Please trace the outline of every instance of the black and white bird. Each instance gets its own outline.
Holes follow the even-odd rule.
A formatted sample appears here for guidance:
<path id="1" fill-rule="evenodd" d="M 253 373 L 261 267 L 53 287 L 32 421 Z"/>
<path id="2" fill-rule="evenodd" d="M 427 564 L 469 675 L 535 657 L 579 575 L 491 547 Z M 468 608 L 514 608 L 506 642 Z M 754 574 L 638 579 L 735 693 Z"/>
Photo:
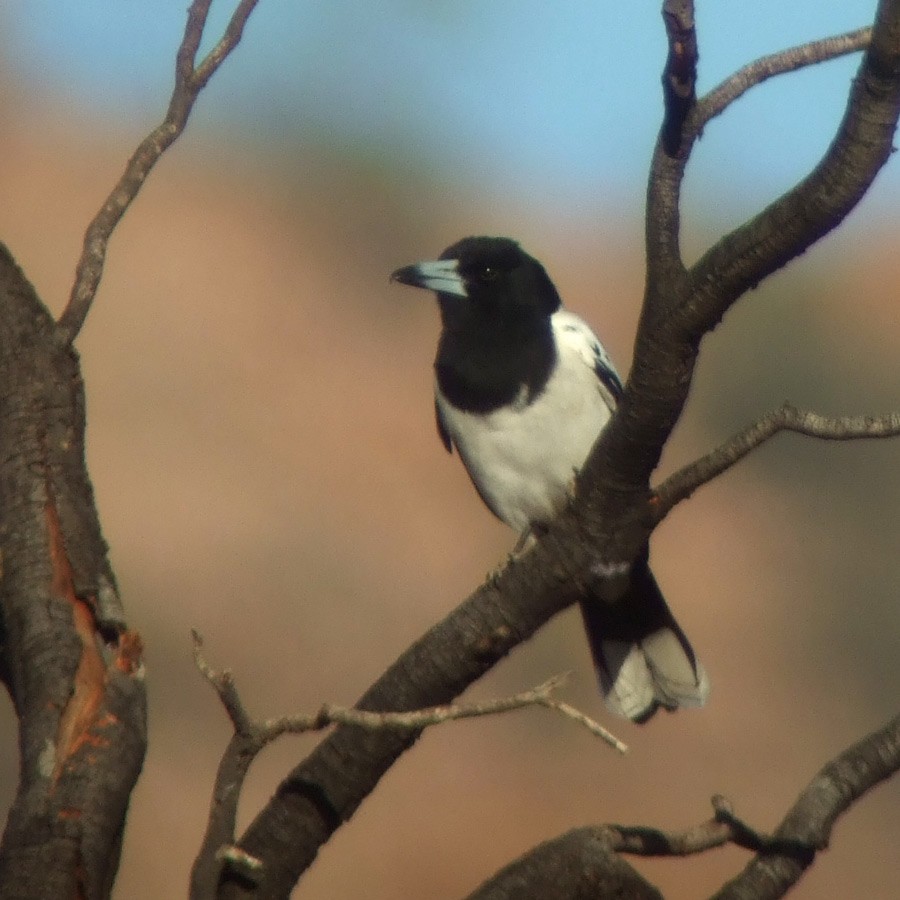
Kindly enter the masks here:
<path id="1" fill-rule="evenodd" d="M 468 237 L 447 248 L 438 259 L 399 268 L 390 279 L 435 292 L 443 323 L 435 363 L 435 408 L 439 435 L 449 453 L 456 449 L 482 500 L 496 516 L 522 535 L 550 521 L 568 503 L 574 479 L 615 410 L 624 388 L 605 350 L 584 320 L 563 308 L 560 297 L 542 265 L 507 237 Z M 708 680 L 687 639 L 670 612 L 644 557 L 633 565 L 628 590 L 618 603 L 584 600 L 580 607 L 606 705 L 614 712 L 638 722 L 646 721 L 658 709 L 703 705 L 709 692 Z"/>

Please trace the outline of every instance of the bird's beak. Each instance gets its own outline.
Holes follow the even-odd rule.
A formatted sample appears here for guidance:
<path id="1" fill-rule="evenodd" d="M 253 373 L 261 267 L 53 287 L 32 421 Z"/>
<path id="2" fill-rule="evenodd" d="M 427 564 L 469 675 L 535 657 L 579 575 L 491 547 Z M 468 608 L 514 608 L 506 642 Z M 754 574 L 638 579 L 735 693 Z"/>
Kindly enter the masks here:
<path id="1" fill-rule="evenodd" d="M 391 274 L 390 279 L 399 283 L 431 290 L 437 293 L 466 297 L 467 293 L 465 284 L 458 270 L 458 260 L 454 259 L 426 261 L 401 268 Z"/>

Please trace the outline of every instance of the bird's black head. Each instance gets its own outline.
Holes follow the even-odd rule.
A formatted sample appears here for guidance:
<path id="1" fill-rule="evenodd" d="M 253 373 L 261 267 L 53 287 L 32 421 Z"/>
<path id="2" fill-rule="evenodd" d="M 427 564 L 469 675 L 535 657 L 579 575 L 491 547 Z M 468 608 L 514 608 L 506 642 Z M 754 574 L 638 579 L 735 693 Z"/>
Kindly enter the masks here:
<path id="1" fill-rule="evenodd" d="M 550 318 L 561 306 L 559 295 L 542 266 L 509 238 L 468 237 L 447 248 L 438 259 L 401 268 L 390 276 L 394 281 L 435 291 L 439 303 L 443 326 L 435 364 L 438 387 L 444 398 L 457 408 L 482 413 L 516 401 L 524 388 L 529 401 L 540 394 L 555 365 L 556 353 Z"/>
<path id="2" fill-rule="evenodd" d="M 542 265 L 511 239 L 499 237 L 467 237 L 448 247 L 437 260 L 422 262 L 396 270 L 390 278 L 405 284 L 430 289 L 436 293 L 441 307 L 445 326 L 453 328 L 457 324 L 471 324 L 473 320 L 487 320 L 499 323 L 548 318 L 561 306 L 559 295 Z"/>

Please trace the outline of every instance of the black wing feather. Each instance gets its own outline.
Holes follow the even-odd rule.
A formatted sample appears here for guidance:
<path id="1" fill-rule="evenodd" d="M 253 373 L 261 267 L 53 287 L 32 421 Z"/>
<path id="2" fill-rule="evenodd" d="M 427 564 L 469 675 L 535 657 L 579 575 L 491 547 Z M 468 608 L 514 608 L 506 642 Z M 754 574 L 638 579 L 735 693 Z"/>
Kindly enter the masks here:
<path id="1" fill-rule="evenodd" d="M 612 396 L 617 404 L 621 399 L 624 392 L 624 388 L 620 379 L 616 372 L 598 358 L 595 370 L 598 378 Z"/>

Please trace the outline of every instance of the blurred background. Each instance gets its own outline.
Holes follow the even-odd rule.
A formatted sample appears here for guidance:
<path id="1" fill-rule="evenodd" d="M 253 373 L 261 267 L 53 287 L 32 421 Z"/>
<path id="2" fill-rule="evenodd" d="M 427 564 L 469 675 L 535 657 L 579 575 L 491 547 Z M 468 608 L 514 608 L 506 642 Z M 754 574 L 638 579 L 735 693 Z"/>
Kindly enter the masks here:
<path id="1" fill-rule="evenodd" d="M 351 703 L 408 644 L 473 590 L 510 548 L 515 538 L 483 509 L 457 460 L 446 455 L 433 430 L 430 368 L 439 324 L 427 296 L 388 283 L 387 274 L 473 232 L 514 236 L 544 262 L 568 304 L 596 327 L 623 373 L 627 373 L 642 291 L 642 217 L 646 171 L 661 113 L 659 78 L 666 47 L 657 3 L 604 5 L 586 2 L 308 3 L 260 0 L 241 45 L 202 95 L 186 133 L 159 165 L 113 237 L 101 290 L 79 341 L 89 404 L 88 456 L 104 528 L 132 624 L 146 640 L 151 747 L 133 799 L 116 897 L 140 899 L 182 895 L 204 825 L 215 767 L 230 733 L 225 714 L 191 663 L 189 629 L 202 631 L 212 663 L 233 668 L 248 708 L 258 717 L 314 709 L 323 701 Z M 563 614 L 471 690 L 472 699 L 519 691 L 565 669 L 574 672 L 567 698 L 612 727 L 632 748 L 623 759 L 573 725 L 539 710 L 444 726 L 428 732 L 325 848 L 301 885 L 303 898 L 458 898 L 533 844 L 580 824 L 613 822 L 681 829 L 707 818 L 711 794 L 724 793 L 749 824 L 771 829 L 824 762 L 896 713 L 900 685 L 899 443 L 830 445 L 782 435 L 675 511 L 654 536 L 653 569 L 713 679 L 708 709 L 656 719 L 643 729 L 608 719 L 599 703 L 577 612 Z M 54 312 L 65 304 L 84 230 L 137 143 L 165 112 L 185 0 L 56 0 L 0 7 L 0 234 Z M 900 168 L 894 161 L 841 230 L 741 301 L 704 345 L 691 402 L 662 462 L 661 478 L 786 399 L 832 415 L 900 409 L 897 226 Z M 689 259 L 796 181 L 829 145 L 858 56 L 758 87 L 706 130 L 689 167 L 683 221 Z M 763 53 L 859 26 L 872 19 L 874 1 L 721 2 L 700 8 L 701 91 Z M 877 789 L 839 822 L 833 840 L 793 897 L 896 897 L 900 795 L 896 781 Z M 703 897 L 743 866 L 748 854 L 729 848 L 688 860 L 634 862 L 671 898 Z M 318 738 L 284 739 L 259 758 L 242 797 L 243 825 Z M 15 722 L 3 699 L 0 800 L 8 806 L 16 780 Z M 209 32 L 217 35 L 231 8 L 218 0 Z"/>

